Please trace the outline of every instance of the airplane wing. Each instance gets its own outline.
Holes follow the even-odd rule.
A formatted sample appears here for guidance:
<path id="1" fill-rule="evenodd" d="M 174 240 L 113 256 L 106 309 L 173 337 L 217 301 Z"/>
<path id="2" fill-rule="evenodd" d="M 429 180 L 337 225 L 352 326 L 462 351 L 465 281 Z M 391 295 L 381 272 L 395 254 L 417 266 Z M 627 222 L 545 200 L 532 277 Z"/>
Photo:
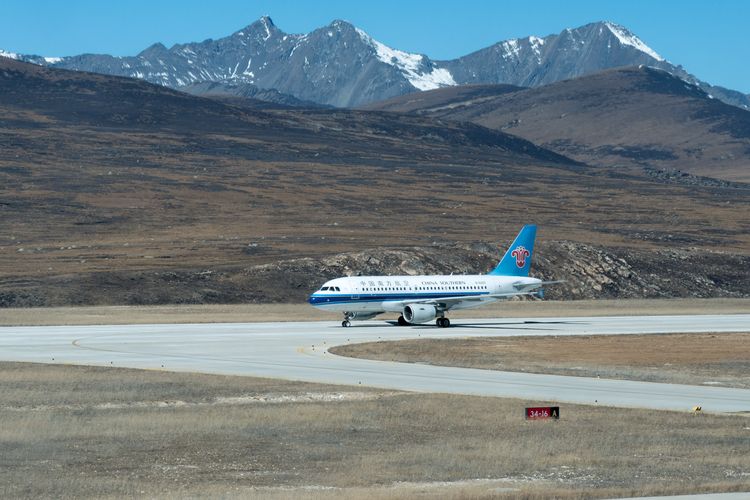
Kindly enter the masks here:
<path id="1" fill-rule="evenodd" d="M 459 303 L 466 302 L 489 302 L 513 296 L 526 295 L 533 295 L 537 292 L 530 292 L 526 291 L 522 292 L 516 292 L 493 294 L 456 296 L 446 297 L 435 297 L 413 300 L 389 301 L 389 304 L 400 306 L 405 306 L 411 304 L 429 304 L 437 306 L 447 310 Z"/>
<path id="2" fill-rule="evenodd" d="M 470 295 L 443 297 L 436 297 L 414 300 L 405 300 L 388 302 L 392 305 L 402 307 L 411 304 L 431 304 L 444 310 L 448 310 L 459 303 L 470 302 L 480 303 L 481 302 L 490 302 L 514 296 L 531 295 L 536 295 L 538 292 L 536 290 L 544 285 L 560 283 L 564 281 L 544 281 L 540 282 L 527 284 L 520 283 L 513 285 L 518 291 L 514 292 L 476 295 Z"/>

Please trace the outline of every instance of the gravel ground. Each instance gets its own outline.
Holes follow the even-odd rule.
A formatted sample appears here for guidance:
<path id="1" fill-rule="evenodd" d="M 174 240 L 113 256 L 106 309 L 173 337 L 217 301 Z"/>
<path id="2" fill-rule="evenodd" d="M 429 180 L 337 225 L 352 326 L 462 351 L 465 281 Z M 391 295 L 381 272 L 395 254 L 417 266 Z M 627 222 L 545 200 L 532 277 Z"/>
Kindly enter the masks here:
<path id="1" fill-rule="evenodd" d="M 340 314 L 323 312 L 305 304 L 247 304 L 243 305 L 196 305 L 140 306 L 65 307 L 57 308 L 16 308 L 0 309 L 0 326 L 29 325 L 172 323 L 242 322 L 333 320 L 340 319 Z M 457 318 L 580 316 L 697 314 L 729 314 L 750 312 L 750 299 L 662 299 L 658 300 L 593 300 L 571 301 L 506 301 L 467 311 L 457 311 L 449 316 Z M 381 315 L 382 319 L 395 319 L 396 315 Z"/>

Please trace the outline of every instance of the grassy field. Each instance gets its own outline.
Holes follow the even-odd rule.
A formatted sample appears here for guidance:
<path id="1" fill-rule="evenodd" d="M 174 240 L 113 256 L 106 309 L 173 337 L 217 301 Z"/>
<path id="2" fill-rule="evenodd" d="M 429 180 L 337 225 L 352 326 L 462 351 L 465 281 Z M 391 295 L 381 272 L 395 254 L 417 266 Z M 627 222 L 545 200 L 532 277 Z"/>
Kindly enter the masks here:
<path id="1" fill-rule="evenodd" d="M 144 496 L 176 498 L 185 496 L 300 498 L 384 498 L 412 496 L 451 498 L 600 498 L 626 495 L 749 490 L 750 421 L 745 417 L 617 409 L 564 405 L 558 422 L 524 421 L 522 408 L 532 402 L 505 399 L 406 393 L 349 387 L 316 385 L 248 378 L 87 367 L 2 363 L 0 367 L 0 496 L 7 498 L 66 498 Z"/>
<path id="2" fill-rule="evenodd" d="M 14 308 L 0 309 L 0 326 L 26 325 L 169 323 L 244 322 L 324 320 L 338 320 L 341 314 L 323 312 L 305 304 L 244 304 L 240 305 L 181 305 L 159 306 L 118 306 L 39 308 Z M 453 318 L 529 317 L 558 316 L 654 315 L 685 314 L 727 314 L 750 313 L 750 299 L 662 299 L 658 300 L 593 300 L 571 301 L 507 301 L 468 311 L 457 311 L 449 315 Z M 383 319 L 395 319 L 396 315 L 382 315 Z"/>
<path id="3" fill-rule="evenodd" d="M 450 339 L 428 339 L 374 342 L 337 346 L 331 349 L 334 354 L 380 360 L 512 371 L 647 381 L 652 382 L 750 388 L 750 333 L 703 333 L 697 334 L 623 335 L 578 336 L 510 337 Z"/>

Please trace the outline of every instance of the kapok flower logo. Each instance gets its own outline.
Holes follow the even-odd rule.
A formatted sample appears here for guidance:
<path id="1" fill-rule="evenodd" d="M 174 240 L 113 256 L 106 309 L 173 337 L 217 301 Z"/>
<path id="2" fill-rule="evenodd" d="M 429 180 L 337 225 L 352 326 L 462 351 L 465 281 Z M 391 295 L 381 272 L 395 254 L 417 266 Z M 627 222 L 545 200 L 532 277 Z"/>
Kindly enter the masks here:
<path id="1" fill-rule="evenodd" d="M 516 263 L 517 267 L 522 268 L 524 267 L 526 259 L 531 253 L 523 246 L 518 246 L 511 252 L 511 256 L 516 257 Z"/>

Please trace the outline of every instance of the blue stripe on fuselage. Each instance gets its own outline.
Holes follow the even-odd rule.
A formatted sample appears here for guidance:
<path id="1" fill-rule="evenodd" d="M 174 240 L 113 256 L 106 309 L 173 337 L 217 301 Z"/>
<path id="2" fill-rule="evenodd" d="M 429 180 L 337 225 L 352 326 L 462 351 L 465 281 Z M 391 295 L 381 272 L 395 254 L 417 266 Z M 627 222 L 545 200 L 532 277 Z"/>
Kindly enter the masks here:
<path id="1" fill-rule="evenodd" d="M 397 301 L 420 300 L 436 298 L 469 297 L 486 295 L 490 292 L 464 292 L 460 293 L 454 292 L 452 293 L 431 293 L 409 294 L 339 294 L 311 295 L 308 300 L 311 305 L 336 304 L 374 302 Z"/>

